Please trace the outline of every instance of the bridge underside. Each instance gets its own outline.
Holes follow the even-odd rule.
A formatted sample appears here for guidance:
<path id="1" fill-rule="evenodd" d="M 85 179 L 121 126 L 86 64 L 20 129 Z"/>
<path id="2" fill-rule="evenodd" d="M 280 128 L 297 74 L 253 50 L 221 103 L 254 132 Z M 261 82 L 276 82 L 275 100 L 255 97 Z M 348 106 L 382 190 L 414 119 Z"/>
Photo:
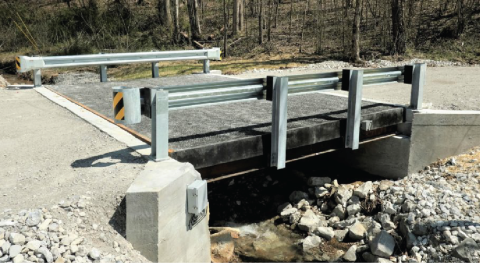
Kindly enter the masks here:
<path id="1" fill-rule="evenodd" d="M 233 103 L 174 110 L 169 112 L 169 147 L 172 151 L 171 157 L 181 162 L 190 162 L 207 177 L 267 166 L 270 155 L 270 138 L 272 102 L 261 100 L 253 100 Z M 327 150 L 344 148 L 344 140 L 347 111 L 347 98 L 323 93 L 309 93 L 289 96 L 288 105 L 287 160 Z M 111 87 L 120 85 L 120 83 L 110 82 L 67 86 L 51 86 L 50 88 L 108 117 L 113 118 Z M 362 120 L 372 120 L 372 131 L 361 131 L 361 139 L 375 138 L 396 132 L 396 124 L 404 122 L 404 108 L 392 105 L 362 101 Z M 226 81 L 226 77 L 197 75 L 193 76 L 174 77 L 152 80 L 158 83 L 147 83 L 159 86 L 175 83 L 183 84 L 191 78 L 198 82 Z M 128 126 L 143 135 L 151 137 L 150 119 L 142 117 L 142 123 Z M 142 84 L 130 81 L 121 85 L 138 87 Z"/>

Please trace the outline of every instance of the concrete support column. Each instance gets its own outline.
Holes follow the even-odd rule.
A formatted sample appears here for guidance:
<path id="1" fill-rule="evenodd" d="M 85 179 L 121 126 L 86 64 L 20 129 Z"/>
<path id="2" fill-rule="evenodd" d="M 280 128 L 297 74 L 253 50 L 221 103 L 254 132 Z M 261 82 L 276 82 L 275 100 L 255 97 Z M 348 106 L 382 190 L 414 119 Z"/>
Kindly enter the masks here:
<path id="1" fill-rule="evenodd" d="M 33 70 L 33 77 L 34 87 L 40 87 L 42 86 L 41 71 L 40 69 L 37 69 Z"/>
<path id="2" fill-rule="evenodd" d="M 211 262 L 210 255 L 210 236 L 208 226 L 208 217 L 202 219 L 190 230 L 189 225 L 193 215 L 187 212 L 187 186 L 196 180 L 201 180 L 200 175 L 191 164 L 178 162 L 171 159 L 163 162 L 149 162 L 127 191 L 126 198 L 126 232 L 127 240 L 150 261 L 155 262 Z"/>
<path id="3" fill-rule="evenodd" d="M 105 65 L 101 65 L 100 68 L 100 80 L 101 82 L 105 82 L 109 81 L 107 79 L 107 66 Z"/>

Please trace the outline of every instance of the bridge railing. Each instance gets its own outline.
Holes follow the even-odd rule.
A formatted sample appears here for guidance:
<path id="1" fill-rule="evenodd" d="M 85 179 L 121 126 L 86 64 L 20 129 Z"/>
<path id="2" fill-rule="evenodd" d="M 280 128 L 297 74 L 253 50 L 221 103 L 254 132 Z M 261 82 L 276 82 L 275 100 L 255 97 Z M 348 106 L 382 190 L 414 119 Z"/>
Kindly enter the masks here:
<path id="1" fill-rule="evenodd" d="M 179 86 L 139 88 L 114 87 L 115 122 L 126 124 L 133 124 L 139 121 L 140 112 L 152 119 L 152 155 L 156 161 L 168 158 L 168 110 L 250 100 L 264 99 L 272 101 L 271 160 L 270 165 L 281 169 L 285 167 L 286 157 L 287 109 L 288 95 L 326 90 L 348 90 L 347 123 L 345 141 L 345 147 L 354 150 L 359 148 L 360 131 L 362 127 L 361 112 L 362 91 L 363 86 L 398 83 L 412 84 L 410 108 L 415 110 L 421 109 L 426 69 L 426 64 L 415 64 L 402 67 L 384 68 L 378 69 L 354 70 L 346 69 L 340 72 L 309 74 L 279 77 L 272 76 L 262 78 Z M 121 103 L 123 109 L 117 106 L 120 95 L 135 103 Z M 363 122 L 364 129 L 369 130 L 368 121 Z"/>
<path id="2" fill-rule="evenodd" d="M 213 49 L 193 50 L 169 51 L 135 52 L 136 53 L 112 53 L 106 54 L 84 55 L 58 56 L 38 57 L 20 56 L 16 57 L 16 65 L 17 71 L 22 73 L 30 71 L 33 71 L 34 81 L 34 86 L 41 86 L 41 70 L 49 68 L 92 66 L 100 66 L 100 82 L 107 82 L 107 65 L 115 65 L 139 63 L 152 63 L 152 78 L 159 78 L 159 68 L 157 63 L 163 61 L 198 60 L 203 60 L 203 73 L 210 73 L 209 60 L 220 60 L 220 48 L 211 48 Z"/>

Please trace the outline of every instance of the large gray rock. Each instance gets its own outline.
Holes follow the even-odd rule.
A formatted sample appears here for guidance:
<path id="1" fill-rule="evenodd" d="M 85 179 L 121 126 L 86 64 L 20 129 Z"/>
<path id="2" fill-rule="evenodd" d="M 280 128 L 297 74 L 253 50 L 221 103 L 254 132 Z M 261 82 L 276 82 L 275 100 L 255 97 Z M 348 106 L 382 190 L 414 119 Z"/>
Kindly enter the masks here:
<path id="1" fill-rule="evenodd" d="M 303 249 L 304 251 L 308 251 L 315 248 L 318 248 L 321 242 L 321 238 L 317 236 L 313 235 L 305 238 L 302 243 Z"/>
<path id="2" fill-rule="evenodd" d="M 362 223 L 358 222 L 354 223 L 349 229 L 349 237 L 355 241 L 363 239 L 365 236 L 366 230 Z"/>
<path id="3" fill-rule="evenodd" d="M 289 209 L 284 209 L 280 214 L 280 215 L 283 220 L 283 221 L 288 222 L 289 222 L 290 218 L 290 216 L 298 211 L 298 209 L 296 208 L 287 208 Z"/>
<path id="4" fill-rule="evenodd" d="M 34 210 L 30 212 L 29 211 L 27 218 L 25 222 L 26 225 L 31 227 L 36 226 L 42 221 L 42 211 L 37 209 L 38 210 Z"/>
<path id="5" fill-rule="evenodd" d="M 345 207 L 348 201 L 352 196 L 352 190 L 348 187 L 344 185 L 340 185 L 337 190 L 334 196 L 337 204 L 341 204 Z"/>
<path id="6" fill-rule="evenodd" d="M 313 232 L 317 227 L 321 226 L 322 222 L 321 223 L 321 218 L 315 214 L 312 210 L 307 210 L 304 214 L 300 220 L 298 224 L 299 229 L 305 231 L 309 232 Z"/>
<path id="7" fill-rule="evenodd" d="M 361 185 L 356 189 L 354 190 L 353 194 L 361 198 L 366 198 L 373 187 L 373 183 L 371 181 L 367 181 Z"/>
<path id="8" fill-rule="evenodd" d="M 9 241 L 13 244 L 16 245 L 23 245 L 25 242 L 25 236 L 21 234 L 15 233 L 11 233 L 9 237 Z"/>
<path id="9" fill-rule="evenodd" d="M 354 216 L 361 211 L 361 207 L 359 203 L 355 203 L 357 204 L 352 204 L 346 207 L 348 208 L 346 208 L 348 216 Z"/>
<path id="10" fill-rule="evenodd" d="M 315 234 L 316 234 L 321 237 L 327 240 L 331 240 L 334 236 L 335 234 L 333 228 L 329 227 L 319 227 L 315 230 Z"/>
<path id="11" fill-rule="evenodd" d="M 33 241 L 29 241 L 26 245 L 26 248 L 32 251 L 35 251 L 39 249 L 42 244 L 42 242 L 37 240 L 31 240 Z"/>
<path id="12" fill-rule="evenodd" d="M 47 263 L 52 263 L 53 261 L 53 256 L 51 252 L 45 247 L 40 247 L 37 251 L 37 253 L 42 254 L 45 259 Z"/>
<path id="13" fill-rule="evenodd" d="M 353 262 L 357 260 L 356 253 L 357 247 L 356 245 L 352 245 L 343 256 L 344 261 Z"/>
<path id="14" fill-rule="evenodd" d="M 471 238 L 467 238 L 454 248 L 452 252 L 453 256 L 454 256 L 464 261 L 473 262 L 479 260 L 477 259 L 475 254 L 479 252 L 480 248 L 475 241 Z"/>
<path id="15" fill-rule="evenodd" d="M 20 254 L 21 250 L 22 250 L 22 246 L 18 245 L 12 245 L 9 249 L 8 253 L 10 258 L 14 258 L 15 257 L 19 254 Z"/>
<path id="16" fill-rule="evenodd" d="M 334 232 L 335 236 L 334 236 L 337 241 L 342 242 L 345 238 L 349 231 L 348 229 L 343 229 L 345 230 L 334 230 Z"/>
<path id="17" fill-rule="evenodd" d="M 342 220 L 345 219 L 345 210 L 343 206 L 344 205 L 339 204 L 333 209 L 332 213 L 335 217 L 336 216 Z"/>
<path id="18" fill-rule="evenodd" d="M 372 254 L 382 257 L 386 258 L 392 255 L 394 251 L 395 245 L 395 241 L 393 237 L 387 232 L 383 230 L 382 229 L 375 237 L 370 244 L 370 247 Z"/>
<path id="19" fill-rule="evenodd" d="M 315 187 L 315 197 L 320 198 L 325 196 L 329 193 L 328 189 L 327 189 L 324 187 Z"/>
<path id="20" fill-rule="evenodd" d="M 92 248 L 89 253 L 89 255 L 88 253 L 89 257 L 95 260 L 100 258 L 101 254 L 99 250 L 95 248 Z"/>
<path id="21" fill-rule="evenodd" d="M 311 186 L 323 186 L 328 183 L 331 183 L 331 178 L 327 177 L 310 177 L 307 182 L 308 185 Z"/>

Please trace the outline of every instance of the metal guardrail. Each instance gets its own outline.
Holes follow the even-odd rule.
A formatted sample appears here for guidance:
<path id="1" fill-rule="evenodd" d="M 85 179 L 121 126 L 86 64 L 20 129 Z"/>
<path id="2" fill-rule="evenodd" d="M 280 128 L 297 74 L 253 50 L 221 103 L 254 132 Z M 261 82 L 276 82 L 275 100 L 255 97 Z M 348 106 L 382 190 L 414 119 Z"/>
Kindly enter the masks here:
<path id="1" fill-rule="evenodd" d="M 169 51 L 135 52 L 137 53 L 117 53 L 90 55 L 57 56 L 41 57 L 20 56 L 16 57 L 16 67 L 18 72 L 23 72 L 34 71 L 34 86 L 41 86 L 41 69 L 51 68 L 68 67 L 93 66 L 100 66 L 100 82 L 107 82 L 107 65 L 114 65 L 152 62 L 152 78 L 159 78 L 159 73 L 158 62 L 163 61 L 192 60 L 203 60 L 203 69 L 204 73 L 210 73 L 209 64 L 209 60 L 220 60 L 220 48 L 211 48 L 213 49 L 195 50 Z"/>
<path id="2" fill-rule="evenodd" d="M 361 115 L 361 103 L 363 86 L 401 82 L 412 85 L 410 109 L 421 109 L 424 84 L 425 80 L 426 64 L 417 64 L 399 67 L 377 69 L 355 70 L 346 69 L 340 72 L 298 75 L 282 77 L 272 77 L 202 84 L 179 86 L 144 88 L 135 90 L 131 88 L 123 88 L 126 96 L 130 97 L 136 91 L 138 103 L 121 104 L 124 108 L 120 116 L 124 119 L 115 118 L 115 122 L 126 124 L 133 124 L 137 122 L 127 121 L 140 118 L 128 115 L 139 115 L 140 106 L 143 114 L 152 119 L 152 155 L 156 161 L 168 158 L 168 110 L 212 104 L 224 103 L 256 99 L 264 99 L 272 101 L 272 120 L 271 165 L 281 169 L 285 167 L 286 160 L 287 100 L 288 95 L 331 89 L 348 91 L 347 123 L 345 141 L 345 148 L 358 149 L 361 127 L 368 129 L 368 123 L 362 126 Z M 120 87 L 114 87 L 114 102 L 119 103 L 118 94 L 123 89 Z M 121 108 L 115 107 L 115 113 L 120 112 Z"/>

